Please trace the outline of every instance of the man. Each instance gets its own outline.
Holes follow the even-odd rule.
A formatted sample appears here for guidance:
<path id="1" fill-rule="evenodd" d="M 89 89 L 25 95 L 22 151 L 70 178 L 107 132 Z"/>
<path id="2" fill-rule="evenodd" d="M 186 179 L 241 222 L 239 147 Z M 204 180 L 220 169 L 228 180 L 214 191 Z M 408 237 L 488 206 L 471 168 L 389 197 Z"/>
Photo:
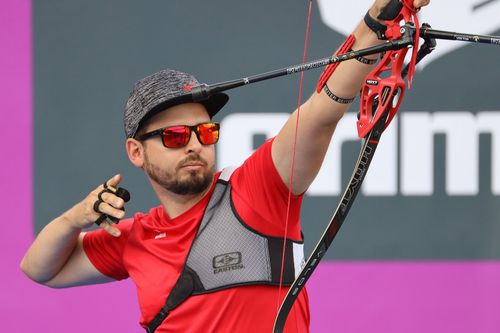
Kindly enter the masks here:
<path id="1" fill-rule="evenodd" d="M 128 100 L 125 113 L 126 150 L 133 165 L 143 169 L 160 201 L 147 215 L 140 213 L 115 225 L 106 218 L 124 218 L 124 195 L 117 189 L 122 177 L 116 175 L 95 189 L 83 200 L 48 224 L 40 233 L 21 262 L 21 268 L 31 279 L 48 286 L 57 288 L 108 282 L 131 277 L 136 285 L 141 309 L 141 325 L 157 332 L 270 332 L 276 315 L 277 285 L 282 281 L 288 286 L 299 270 L 301 243 L 299 213 L 302 196 L 318 172 L 337 124 L 359 90 L 366 75 L 373 67 L 375 56 L 341 63 L 325 81 L 324 89 L 314 93 L 300 108 L 299 139 L 294 149 L 297 110 L 293 113 L 276 137 L 267 141 L 238 168 L 215 173 L 215 144 L 218 140 L 219 128 L 211 119 L 228 101 L 226 94 L 216 94 L 201 103 L 191 103 L 182 96 L 199 82 L 191 75 L 171 70 L 158 72 L 138 82 Z M 369 12 L 370 27 L 363 20 L 353 33 L 356 40 L 352 46 L 354 50 L 382 43 L 374 31 L 377 27 L 376 17 L 390 0 L 376 0 Z M 308 299 L 304 289 L 291 312 L 285 328 L 285 332 L 307 332 L 309 324 Z M 283 235 L 287 237 L 283 274 L 281 270 L 281 245 Z M 100 230 L 87 233 L 81 231 L 96 223 L 100 226 Z M 290 183 L 292 158 L 295 148 L 294 177 Z M 414 7 L 426 5 L 429 0 L 414 0 Z M 166 302 L 168 306 L 160 313 Z"/>

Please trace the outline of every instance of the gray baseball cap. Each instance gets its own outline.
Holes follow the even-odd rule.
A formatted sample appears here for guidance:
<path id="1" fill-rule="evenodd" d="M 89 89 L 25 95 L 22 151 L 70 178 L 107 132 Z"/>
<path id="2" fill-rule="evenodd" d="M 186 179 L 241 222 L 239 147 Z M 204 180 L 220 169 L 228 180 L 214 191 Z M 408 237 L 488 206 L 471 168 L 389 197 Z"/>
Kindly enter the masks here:
<path id="1" fill-rule="evenodd" d="M 145 78 L 138 81 L 130 94 L 125 107 L 124 121 L 125 133 L 127 138 L 131 138 L 135 136 L 138 130 L 148 119 L 170 107 L 185 103 L 193 102 L 192 94 L 190 94 L 191 88 L 200 84 L 193 75 L 170 69 L 166 69 L 155 73 Z M 230 97 L 223 93 L 216 93 L 204 100 L 198 102 L 205 106 L 211 118 L 226 104 Z"/>

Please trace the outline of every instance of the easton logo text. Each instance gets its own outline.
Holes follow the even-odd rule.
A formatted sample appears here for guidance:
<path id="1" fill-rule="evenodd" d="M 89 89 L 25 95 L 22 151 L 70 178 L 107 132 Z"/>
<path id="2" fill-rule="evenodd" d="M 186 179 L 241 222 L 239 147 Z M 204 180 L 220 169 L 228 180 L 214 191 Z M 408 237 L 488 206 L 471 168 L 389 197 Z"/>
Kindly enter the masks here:
<path id="1" fill-rule="evenodd" d="M 212 265 L 214 269 L 214 275 L 222 272 L 226 272 L 234 270 L 242 269 L 245 267 L 242 263 L 242 256 L 241 252 L 232 252 L 230 253 L 222 254 L 214 257 L 212 261 Z"/>

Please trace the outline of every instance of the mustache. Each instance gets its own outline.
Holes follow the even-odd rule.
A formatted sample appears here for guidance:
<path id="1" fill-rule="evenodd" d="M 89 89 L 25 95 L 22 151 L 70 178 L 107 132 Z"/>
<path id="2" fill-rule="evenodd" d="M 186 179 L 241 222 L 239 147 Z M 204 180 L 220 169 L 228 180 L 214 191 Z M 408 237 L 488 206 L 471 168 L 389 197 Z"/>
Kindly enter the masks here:
<path id="1" fill-rule="evenodd" d="M 176 169 L 178 170 L 183 167 L 190 164 L 195 163 L 200 164 L 206 167 L 208 164 L 199 154 L 195 153 L 187 157 L 178 163 L 178 165 Z"/>

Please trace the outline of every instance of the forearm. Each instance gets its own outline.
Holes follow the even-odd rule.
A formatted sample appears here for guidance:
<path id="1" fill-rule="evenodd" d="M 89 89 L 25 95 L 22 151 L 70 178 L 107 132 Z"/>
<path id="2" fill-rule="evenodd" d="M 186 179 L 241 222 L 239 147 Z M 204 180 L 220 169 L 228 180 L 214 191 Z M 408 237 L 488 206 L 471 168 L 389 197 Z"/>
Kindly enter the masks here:
<path id="1" fill-rule="evenodd" d="M 77 285 L 89 283 L 102 282 L 108 279 L 98 272 L 88 259 L 82 247 L 80 236 L 82 230 L 93 225 L 102 214 L 119 219 L 123 218 L 125 213 L 123 209 L 125 202 L 123 198 L 117 196 L 114 191 L 104 191 L 105 188 L 116 189 L 121 180 L 121 176 L 117 175 L 105 182 L 106 186 L 100 185 L 85 198 L 63 214 L 52 221 L 40 232 L 20 263 L 21 269 L 34 281 L 55 287 Z M 121 233 L 119 229 L 106 220 L 101 222 L 100 227 L 114 237 L 119 237 Z"/>
<path id="2" fill-rule="evenodd" d="M 366 76 L 376 65 L 365 64 L 355 59 L 354 59 L 341 63 L 333 73 L 327 82 L 329 88 L 341 97 L 348 98 L 356 96 L 359 92 Z M 377 38 L 376 34 L 371 31 L 362 20 L 353 33 L 356 39 L 352 49 L 357 50 L 381 44 L 383 42 Z M 378 57 L 378 54 L 365 57 L 369 59 L 374 59 Z M 347 109 L 348 105 L 340 105 Z"/>
<path id="3" fill-rule="evenodd" d="M 296 152 L 295 163 L 295 176 L 292 185 L 292 193 L 301 193 L 307 189 L 319 170 L 331 140 L 336 125 L 350 105 L 336 102 L 322 89 L 318 92 L 315 91 L 309 100 L 300 107 L 300 120 L 297 144 L 295 148 Z M 363 84 L 364 78 L 376 65 L 363 63 L 355 59 L 340 63 L 326 82 L 328 89 L 335 95 L 341 98 L 348 99 L 357 95 Z M 295 125 L 297 121 L 298 112 L 296 111 L 289 119 L 273 143 L 273 159 L 278 170 L 284 181 L 289 183 L 291 159 L 293 147 L 291 143 L 295 135 Z M 378 40 L 377 35 L 367 27 L 362 20 L 353 33 L 356 39 L 352 48 L 355 50 L 380 44 L 382 41 Z M 377 54 L 371 57 L 376 58 Z"/>
<path id="4" fill-rule="evenodd" d="M 74 226 L 70 213 L 66 212 L 49 223 L 39 234 L 28 250 L 21 262 L 20 267 L 25 274 L 33 280 L 42 283 L 52 279 L 60 271 L 71 255 L 77 244 L 79 236 L 81 232 L 81 228 Z"/>
<path id="5" fill-rule="evenodd" d="M 376 64 L 366 64 L 356 59 L 352 59 L 340 63 L 333 72 L 326 82 L 326 86 L 329 91 L 335 95 L 343 99 L 349 99 L 358 95 L 367 74 L 375 68 Z M 314 92 L 310 100 L 311 108 L 315 114 L 315 119 L 320 121 L 316 122 L 326 127 L 334 126 L 340 119 L 351 104 L 349 103 L 344 104 L 333 101 L 331 97 L 322 89 L 318 92 Z M 378 45 L 383 43 L 371 29 L 365 23 L 362 19 L 352 33 L 355 39 L 355 41 L 351 48 L 353 50 L 358 50 Z M 371 60 L 379 57 L 379 53 L 364 57 Z"/>
<path id="6" fill-rule="evenodd" d="M 296 126 L 299 115 L 298 109 L 293 113 L 273 142 L 272 152 L 273 160 L 278 171 L 284 182 L 288 184 L 291 177 L 292 156 L 294 156 L 294 167 L 291 188 L 292 193 L 301 193 L 307 189 L 314 179 L 318 172 L 325 156 L 333 134 L 338 123 L 350 105 L 348 100 L 356 96 L 362 87 L 366 75 L 374 68 L 375 64 L 367 64 L 356 59 L 351 59 L 341 63 L 335 68 L 331 67 L 329 71 L 321 77 L 320 91 L 315 91 L 309 99 L 300 107 L 300 124 L 296 132 Z M 351 48 L 355 50 L 374 46 L 383 43 L 362 19 L 353 32 L 355 42 Z M 391 0 L 375 0 L 369 11 L 371 19 L 377 19 L 382 10 L 386 7 Z M 416 9 L 428 4 L 430 0 L 414 0 L 413 4 Z M 376 59 L 377 55 L 373 55 L 368 58 Z"/>

